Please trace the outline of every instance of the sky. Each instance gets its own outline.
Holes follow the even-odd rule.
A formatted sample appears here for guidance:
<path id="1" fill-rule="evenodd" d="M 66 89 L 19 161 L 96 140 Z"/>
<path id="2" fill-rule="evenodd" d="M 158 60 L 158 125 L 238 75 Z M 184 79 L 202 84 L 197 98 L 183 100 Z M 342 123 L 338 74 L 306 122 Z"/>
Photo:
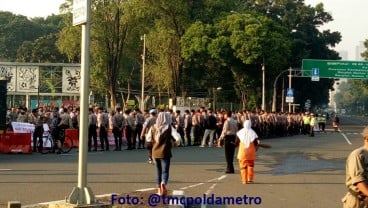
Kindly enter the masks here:
<path id="1" fill-rule="evenodd" d="M 318 3 L 324 3 L 324 10 L 332 15 L 334 21 L 331 22 L 323 26 L 321 29 L 329 29 L 332 31 L 339 31 L 342 36 L 342 41 L 336 46 L 335 51 L 348 51 L 348 60 L 356 60 L 355 58 L 356 56 L 355 49 L 360 43 L 368 38 L 368 28 L 366 22 L 368 19 L 368 14 L 367 10 L 368 6 L 368 0 L 304 0 L 307 5 L 315 6 Z"/>
<path id="2" fill-rule="evenodd" d="M 307 5 L 315 6 L 318 3 L 323 3 L 325 11 L 329 12 L 335 20 L 321 27 L 322 30 L 329 29 L 332 31 L 339 31 L 342 36 L 342 41 L 334 49 L 337 51 L 348 51 L 348 60 L 355 60 L 356 56 L 355 48 L 364 40 L 368 39 L 368 28 L 366 22 L 368 19 L 368 12 L 365 11 L 368 7 L 368 0 L 304 0 Z M 59 14 L 59 6 L 66 1 L 64 0 L 0 0 L 0 10 L 5 11 L 9 11 L 16 14 L 19 14 L 30 17 L 45 17 L 52 14 Z"/>
<path id="3" fill-rule="evenodd" d="M 47 17 L 48 15 L 55 14 L 59 14 L 59 7 L 63 2 L 64 4 L 65 0 L 0 0 L 0 10 L 5 11 L 9 11 L 13 13 L 30 17 Z"/>

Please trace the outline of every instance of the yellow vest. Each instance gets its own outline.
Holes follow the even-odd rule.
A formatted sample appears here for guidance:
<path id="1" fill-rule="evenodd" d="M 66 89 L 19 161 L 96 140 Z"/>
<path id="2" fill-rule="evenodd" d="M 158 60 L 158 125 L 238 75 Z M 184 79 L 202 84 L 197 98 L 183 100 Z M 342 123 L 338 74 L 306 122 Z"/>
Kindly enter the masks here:
<path id="1" fill-rule="evenodd" d="M 303 119 L 304 124 L 310 124 L 310 117 L 308 116 L 304 116 Z"/>
<path id="2" fill-rule="evenodd" d="M 314 117 L 310 119 L 310 125 L 313 126 L 314 126 L 316 122 L 316 118 Z"/>

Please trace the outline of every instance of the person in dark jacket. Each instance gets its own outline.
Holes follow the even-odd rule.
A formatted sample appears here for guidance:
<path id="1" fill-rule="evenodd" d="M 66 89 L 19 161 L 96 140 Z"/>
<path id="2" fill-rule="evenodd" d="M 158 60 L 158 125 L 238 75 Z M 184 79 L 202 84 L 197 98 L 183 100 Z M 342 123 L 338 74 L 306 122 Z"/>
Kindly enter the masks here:
<path id="1" fill-rule="evenodd" d="M 204 125 L 205 130 L 204 135 L 202 139 L 201 146 L 199 147 L 205 147 L 207 139 L 208 135 L 209 137 L 208 146 L 211 147 L 213 146 L 213 141 L 215 134 L 215 133 L 217 126 L 217 120 L 213 113 L 211 109 L 209 109 L 208 112 L 208 116 L 205 118 Z"/>

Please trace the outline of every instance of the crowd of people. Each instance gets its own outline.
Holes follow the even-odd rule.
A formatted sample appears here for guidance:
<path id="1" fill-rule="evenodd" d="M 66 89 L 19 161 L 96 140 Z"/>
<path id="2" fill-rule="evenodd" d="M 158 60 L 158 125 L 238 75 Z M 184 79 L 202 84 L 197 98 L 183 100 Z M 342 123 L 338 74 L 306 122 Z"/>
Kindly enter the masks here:
<path id="1" fill-rule="evenodd" d="M 156 109 L 145 110 L 143 113 L 137 108 L 133 110 L 129 109 L 124 110 L 119 107 L 109 112 L 105 109 L 101 107 L 89 108 L 88 137 L 88 151 L 98 151 L 98 147 L 103 151 L 110 151 L 110 146 L 108 140 L 108 130 L 113 132 L 115 143 L 114 151 L 121 151 L 124 145 L 129 150 L 146 148 L 145 136 L 150 128 L 155 122 L 157 111 Z M 252 124 L 252 128 L 261 139 L 274 137 L 289 136 L 299 134 L 314 136 L 314 130 L 317 126 L 321 131 L 325 131 L 325 127 L 327 120 L 326 115 L 315 115 L 312 113 L 271 113 L 262 111 L 257 113 L 244 110 L 245 111 L 233 112 L 229 116 L 234 119 L 239 129 L 241 128 L 245 120 L 250 120 Z M 172 125 L 182 137 L 182 142 L 180 146 L 192 146 L 209 147 L 216 146 L 218 140 L 221 136 L 222 131 L 228 111 L 221 109 L 216 112 L 201 106 L 199 109 L 188 109 L 183 112 L 179 110 L 166 110 L 171 115 Z M 9 108 L 7 114 L 7 129 L 12 130 L 11 122 L 23 122 L 35 124 L 33 151 L 37 151 L 36 146 L 37 139 L 42 139 L 43 131 L 42 124 L 48 124 L 53 139 L 63 139 L 61 132 L 69 128 L 79 129 L 79 107 L 52 107 L 46 106 L 34 109 L 30 111 L 25 108 Z M 153 160 L 149 157 L 149 162 Z"/>
<path id="2" fill-rule="evenodd" d="M 88 151 L 109 151 L 111 146 L 108 139 L 108 131 L 112 132 L 114 139 L 114 151 L 121 151 L 124 145 L 129 150 L 146 148 L 148 153 L 148 163 L 155 164 L 156 168 L 156 178 L 159 195 L 167 195 L 167 185 L 169 176 L 170 162 L 172 155 L 171 148 L 175 145 L 179 146 L 220 147 L 224 146 L 226 163 L 225 173 L 234 173 L 233 161 L 236 147 L 239 147 L 237 158 L 239 162 L 242 184 L 253 182 L 254 174 L 254 163 L 257 149 L 261 139 L 273 137 L 290 136 L 298 134 L 313 136 L 316 128 L 324 132 L 327 119 L 325 115 L 315 115 L 311 113 L 298 114 L 288 113 L 270 113 L 262 111 L 258 113 L 246 111 L 233 112 L 221 109 L 216 112 L 204 107 L 184 111 L 176 110 L 151 109 L 142 112 L 137 108 L 133 110 L 117 108 L 109 112 L 101 107 L 90 107 L 88 115 Z M 12 130 L 11 122 L 24 122 L 34 124 L 35 128 L 33 135 L 33 152 L 41 151 L 42 145 L 36 145 L 43 139 L 44 125 L 47 125 L 54 140 L 62 140 L 64 131 L 69 128 L 78 129 L 80 124 L 80 109 L 71 107 L 67 108 L 47 107 L 35 108 L 29 112 L 26 108 L 13 108 L 7 110 L 7 130 Z M 339 119 L 335 116 L 334 125 Z"/>

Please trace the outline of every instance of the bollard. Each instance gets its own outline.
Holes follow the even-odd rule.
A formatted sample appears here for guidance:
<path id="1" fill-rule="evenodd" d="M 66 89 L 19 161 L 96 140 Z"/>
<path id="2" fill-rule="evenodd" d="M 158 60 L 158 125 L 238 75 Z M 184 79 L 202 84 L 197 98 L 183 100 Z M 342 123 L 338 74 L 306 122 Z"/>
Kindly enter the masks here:
<path id="1" fill-rule="evenodd" d="M 21 203 L 18 201 L 9 201 L 8 204 L 8 208 L 21 208 Z"/>

